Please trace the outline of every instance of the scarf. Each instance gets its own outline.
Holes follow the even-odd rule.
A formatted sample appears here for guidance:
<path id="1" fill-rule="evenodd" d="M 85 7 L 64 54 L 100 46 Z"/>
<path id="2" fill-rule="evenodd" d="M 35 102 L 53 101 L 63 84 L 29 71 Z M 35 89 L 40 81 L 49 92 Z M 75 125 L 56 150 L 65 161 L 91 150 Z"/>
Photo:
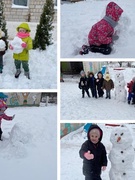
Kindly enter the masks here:
<path id="1" fill-rule="evenodd" d="M 112 17 L 106 16 L 105 15 L 103 19 L 109 23 L 114 29 L 115 27 L 118 23 L 112 19 L 110 18 Z"/>
<path id="2" fill-rule="evenodd" d="M 22 39 L 23 38 L 29 37 L 31 35 L 28 33 L 18 32 L 16 36 Z"/>

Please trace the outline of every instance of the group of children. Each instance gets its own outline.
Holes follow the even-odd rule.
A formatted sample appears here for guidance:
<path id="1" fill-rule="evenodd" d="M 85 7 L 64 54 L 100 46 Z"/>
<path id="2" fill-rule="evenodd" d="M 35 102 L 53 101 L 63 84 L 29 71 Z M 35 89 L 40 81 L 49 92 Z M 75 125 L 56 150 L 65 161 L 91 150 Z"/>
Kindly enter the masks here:
<path id="1" fill-rule="evenodd" d="M 100 70 L 97 74 L 97 78 L 94 77 L 94 73 L 92 72 L 88 72 L 87 77 L 84 71 L 81 71 L 80 73 L 81 75 L 79 83 L 79 88 L 82 89 L 82 97 L 83 99 L 85 95 L 85 91 L 87 93 L 88 97 L 90 97 L 89 88 L 91 91 L 92 97 L 98 98 L 97 97 L 98 94 L 98 97 L 103 97 L 104 93 L 104 88 L 106 91 L 106 100 L 107 98 L 111 99 L 111 89 L 115 88 L 114 87 L 114 84 L 112 79 L 110 77 L 109 73 L 106 73 L 105 78 L 103 78 L 103 74 Z"/>
<path id="2" fill-rule="evenodd" d="M 21 63 L 24 70 L 24 75 L 29 79 L 30 79 L 29 64 L 28 65 L 29 55 L 29 50 L 32 49 L 32 40 L 30 36 L 30 31 L 31 31 L 28 24 L 26 23 L 21 23 L 17 28 L 17 32 L 16 36 L 22 39 L 23 43 L 21 45 L 23 49 L 23 51 L 21 53 L 17 54 L 15 53 L 13 54 L 14 62 L 16 69 L 15 78 L 18 78 L 21 72 Z M 5 38 L 5 34 L 1 29 L 0 31 L 0 40 L 2 40 L 4 41 L 6 46 L 5 47 L 4 49 L 0 49 L 0 73 L 4 72 L 3 71 L 3 56 L 8 48 L 8 46 L 10 50 L 13 50 L 14 48 L 9 42 L 9 46 L 8 43 Z"/>

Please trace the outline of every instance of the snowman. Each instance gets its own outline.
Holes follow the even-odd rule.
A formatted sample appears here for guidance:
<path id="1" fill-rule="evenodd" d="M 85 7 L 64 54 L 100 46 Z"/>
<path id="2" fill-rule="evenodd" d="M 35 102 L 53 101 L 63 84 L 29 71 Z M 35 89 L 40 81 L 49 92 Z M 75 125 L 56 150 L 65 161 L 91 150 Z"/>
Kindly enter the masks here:
<path id="1" fill-rule="evenodd" d="M 6 47 L 6 44 L 5 43 L 1 38 L 0 43 L 0 51 L 5 51 Z"/>
<path id="2" fill-rule="evenodd" d="M 125 102 L 127 97 L 127 92 L 125 88 L 125 84 L 126 86 L 125 82 L 124 77 L 122 72 L 117 72 L 115 75 L 115 99 L 119 101 Z"/>
<path id="3" fill-rule="evenodd" d="M 22 44 L 24 43 L 21 38 L 20 38 L 16 36 L 10 43 L 10 45 L 14 48 L 12 49 L 13 53 L 14 53 L 18 54 L 22 52 L 23 50 Z"/>
<path id="4" fill-rule="evenodd" d="M 126 126 L 122 125 L 123 126 L 117 127 L 112 131 L 111 135 L 110 140 L 112 144 L 113 145 L 109 155 L 109 158 L 111 162 L 111 168 L 109 173 L 110 179 L 111 180 L 133 180 L 135 177 L 135 169 L 134 169 L 132 164 L 134 160 L 134 155 L 135 153 L 132 144 L 133 141 L 132 136 L 129 130 Z"/>

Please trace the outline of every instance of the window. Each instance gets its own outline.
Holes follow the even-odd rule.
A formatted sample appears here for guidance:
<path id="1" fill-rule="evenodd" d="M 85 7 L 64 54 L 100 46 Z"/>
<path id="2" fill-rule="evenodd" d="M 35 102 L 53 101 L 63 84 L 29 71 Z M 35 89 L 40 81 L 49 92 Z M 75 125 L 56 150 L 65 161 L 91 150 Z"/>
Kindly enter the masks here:
<path id="1" fill-rule="evenodd" d="M 28 6 L 28 0 L 13 0 L 13 4 L 15 5 L 24 6 Z"/>

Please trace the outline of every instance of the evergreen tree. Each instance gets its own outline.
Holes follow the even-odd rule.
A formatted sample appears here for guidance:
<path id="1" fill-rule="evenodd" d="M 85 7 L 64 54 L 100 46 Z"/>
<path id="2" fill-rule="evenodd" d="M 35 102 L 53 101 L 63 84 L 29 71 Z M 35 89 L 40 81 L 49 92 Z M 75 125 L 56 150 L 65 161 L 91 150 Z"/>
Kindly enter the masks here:
<path id="1" fill-rule="evenodd" d="M 8 39 L 8 35 L 6 27 L 6 22 L 5 17 L 3 13 L 4 13 L 4 5 L 3 0 L 0 0 L 0 27 L 1 29 L 5 34 L 6 41 Z"/>
<path id="2" fill-rule="evenodd" d="M 53 27 L 52 23 L 53 25 L 54 13 L 54 5 L 53 0 L 46 0 L 45 5 L 44 3 L 43 11 L 40 18 L 40 22 L 37 26 L 37 28 L 35 38 L 33 42 L 33 47 L 34 49 L 39 48 L 41 50 L 46 50 L 46 46 L 48 46 L 52 44 L 52 33 Z"/>

